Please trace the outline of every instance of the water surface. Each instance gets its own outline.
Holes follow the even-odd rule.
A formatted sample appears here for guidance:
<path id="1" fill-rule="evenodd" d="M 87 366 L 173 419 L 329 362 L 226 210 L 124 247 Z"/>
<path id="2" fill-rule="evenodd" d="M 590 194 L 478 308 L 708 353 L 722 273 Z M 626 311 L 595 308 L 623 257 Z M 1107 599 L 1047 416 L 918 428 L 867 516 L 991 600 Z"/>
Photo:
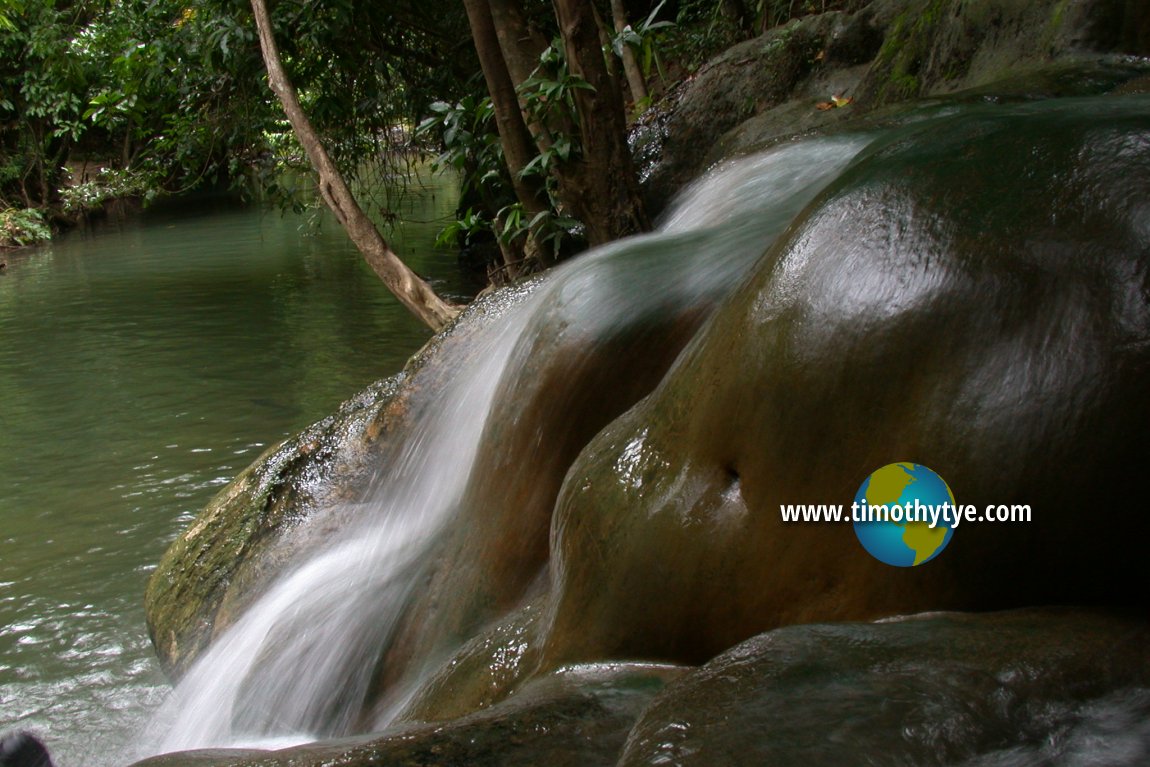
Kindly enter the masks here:
<path id="1" fill-rule="evenodd" d="M 61 767 L 120 764 L 120 749 L 169 690 L 154 659 L 144 624 L 142 596 L 147 577 L 165 547 L 216 491 L 267 447 L 322 417 L 368 382 L 394 372 L 431 335 L 391 297 L 330 220 L 316 229 L 303 218 L 217 200 L 182 204 L 70 234 L 45 248 L 8 254 L 9 267 L 0 274 L 0 731 L 27 727 L 47 739 Z M 406 204 L 405 216 L 421 222 L 392 233 L 393 243 L 411 265 L 450 295 L 461 291 L 453 254 L 431 249 L 437 219 L 450 213 L 455 194 L 437 184 Z"/>

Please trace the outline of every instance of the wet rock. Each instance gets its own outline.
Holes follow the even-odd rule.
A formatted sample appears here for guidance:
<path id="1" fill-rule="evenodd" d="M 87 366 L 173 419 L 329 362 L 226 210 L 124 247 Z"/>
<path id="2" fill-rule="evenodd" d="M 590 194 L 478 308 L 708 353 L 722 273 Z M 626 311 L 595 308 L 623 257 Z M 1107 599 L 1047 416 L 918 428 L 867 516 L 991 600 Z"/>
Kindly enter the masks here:
<path id="1" fill-rule="evenodd" d="M 348 506 L 361 498 L 374 467 L 398 446 L 391 436 L 408 428 L 411 412 L 437 395 L 451 376 L 451 366 L 438 364 L 440 358 L 466 359 L 474 332 L 529 295 L 536 282 L 499 292 L 471 306 L 452 327 L 432 340 L 398 375 L 373 384 L 342 405 L 338 412 L 268 450 L 218 494 L 166 552 L 148 584 L 145 601 L 149 631 L 163 668 L 174 677 L 181 676 L 209 643 L 239 616 L 286 564 L 325 539 L 343 523 Z"/>
<path id="2" fill-rule="evenodd" d="M 955 0 L 876 0 L 853 14 L 834 12 L 801 18 L 723 52 L 641 119 L 632 136 L 649 208 L 659 211 L 680 186 L 709 166 L 731 155 L 757 149 L 773 141 L 816 131 L 836 130 L 876 109 L 912 99 L 991 88 L 998 95 L 1020 89 L 1014 83 L 1034 79 L 1045 80 L 1042 96 L 1065 95 L 1073 89 L 1068 77 L 1083 93 L 1097 94 L 1108 90 L 1144 69 L 1144 63 L 1130 58 L 1150 54 L 1150 5 L 1099 0 L 1070 3 L 1059 0 L 981 0 L 974 2 Z M 1109 74 L 1091 83 L 1073 70 L 1098 66 L 1102 61 Z M 815 105 L 836 96 L 852 98 L 849 108 L 820 110 Z"/>
<path id="3" fill-rule="evenodd" d="M 1143 200 L 1150 199 L 1150 120 L 1145 97 L 1123 97 L 1089 102 L 985 108 L 946 120 L 909 126 L 865 153 L 792 227 L 790 237 L 767 252 L 752 278 L 720 309 L 653 393 L 595 437 L 570 469 L 557 505 L 552 531 L 552 592 L 546 653 L 551 665 L 618 656 L 700 663 L 755 634 L 780 625 L 873 618 L 928 609 L 995 609 L 1028 605 L 1102 602 L 1145 604 L 1150 561 L 1116 553 L 1112 530 L 1128 541 L 1150 536 L 1150 519 L 1129 505 L 1150 465 L 1150 403 L 1144 395 L 1150 369 L 1150 237 Z M 877 562 L 860 547 L 850 525 L 783 524 L 780 504 L 849 504 L 863 479 L 882 465 L 909 460 L 928 465 L 946 479 L 960 504 L 1026 504 L 1034 510 L 1031 524 L 963 524 L 945 555 L 907 571 Z"/>
<path id="4" fill-rule="evenodd" d="M 548 297 L 547 307 L 514 344 L 511 373 L 504 373 L 480 442 L 480 453 L 451 524 L 445 526 L 420 564 L 419 587 L 406 599 L 398 629 L 378 651 L 381 656 L 371 699 L 383 710 L 409 683 L 452 655 L 463 642 L 537 593 L 548 563 L 551 510 L 569 465 L 594 434 L 653 388 L 729 287 L 729 272 L 743 270 L 761 246 L 755 242 L 742 256 L 715 258 L 708 278 L 684 283 L 664 267 L 671 246 L 694 256 L 697 244 L 692 239 L 678 244 L 633 242 L 625 274 L 618 266 L 586 267 Z M 438 338 L 395 379 L 375 385 L 343 408 L 340 413 L 274 449 L 225 489 L 165 556 L 147 592 L 149 623 L 160 657 L 175 676 L 182 674 L 212 639 L 233 623 L 282 569 L 334 535 L 354 513 L 371 473 L 394 461 L 420 415 L 434 411 L 446 386 L 476 353 L 478 329 L 547 281 L 543 276 L 527 286 L 497 292 L 479 302 L 445 335 Z M 623 287 L 634 282 L 647 283 L 646 292 Z"/>
<path id="5" fill-rule="evenodd" d="M 268 749 L 224 749 L 203 749 L 165 754 L 145 759 L 134 763 L 132 767 L 225 767 L 225 765 L 240 765 L 254 761 L 268 754 Z"/>
<path id="6" fill-rule="evenodd" d="M 653 210 L 662 209 L 678 189 L 719 158 L 717 144 L 724 133 L 750 118 L 785 101 L 800 81 L 816 67 L 819 54 L 829 37 L 836 14 L 827 14 L 812 20 L 795 22 L 728 49 L 675 90 L 667 102 L 646 117 L 633 141 L 641 164 L 640 174 L 647 203 Z"/>
<path id="7" fill-rule="evenodd" d="M 169 754 L 139 762 L 133 767 L 195 767 L 202 765 L 260 767 L 305 767 L 336 764 L 351 767 L 374 765 L 471 765 L 475 767 L 536 767 L 540 765 L 583 767 L 614 765 L 631 726 L 651 699 L 679 669 L 638 664 L 605 664 L 569 668 L 535 681 L 504 702 L 443 724 L 407 724 L 373 735 L 314 743 L 288 749 L 259 753 L 236 751 L 206 751 Z"/>
<path id="8" fill-rule="evenodd" d="M 1104 2 L 1073 3 L 994 0 L 972 3 L 938 0 L 923 4 L 908 4 L 899 0 L 880 0 L 871 6 L 877 23 L 885 29 L 884 42 L 859 89 L 860 101 L 877 104 L 966 89 L 1016 76 L 1059 59 L 1081 58 L 1101 53 L 1144 54 L 1150 50 L 1137 31 L 1146 27 L 1150 17 L 1145 8 Z"/>
<path id="9" fill-rule="evenodd" d="M 539 620 L 543 612 L 541 598 L 520 609 L 514 611 L 463 645 L 448 661 L 421 683 L 415 696 L 398 711 L 397 721 L 432 721 L 447 720 L 488 707 L 504 699 L 535 674 L 539 667 L 540 631 Z"/>
<path id="10" fill-rule="evenodd" d="M 713 280 L 710 290 L 683 283 L 661 267 L 672 247 L 692 250 L 693 246 L 664 243 L 630 243 L 633 253 L 626 265 L 629 275 L 590 266 L 563 283 L 563 290 L 547 293 L 547 309 L 538 313 L 523 333 L 485 425 L 481 443 L 490 447 L 475 465 L 455 519 L 437 543 L 432 566 L 405 612 L 403 627 L 380 665 L 379 690 L 402 689 L 411 681 L 454 654 L 459 645 L 537 594 L 545 587 L 552 511 L 566 472 L 582 448 L 601 429 L 653 389 L 729 287 L 723 280 Z M 648 294 L 642 297 L 623 287 L 629 282 L 647 282 Z M 716 275 L 727 268 L 715 265 Z"/>
<path id="11" fill-rule="evenodd" d="M 1005 767 L 1044 764 L 1141 765 L 1150 757 L 1150 658 L 1145 651 L 1150 631 L 1144 619 L 1083 612 L 1036 610 L 984 615 L 934 614 L 877 624 L 823 624 L 783 628 L 750 639 L 667 687 L 646 710 L 630 735 L 620 766 L 746 764 L 806 767 L 825 765 L 977 765 Z"/>

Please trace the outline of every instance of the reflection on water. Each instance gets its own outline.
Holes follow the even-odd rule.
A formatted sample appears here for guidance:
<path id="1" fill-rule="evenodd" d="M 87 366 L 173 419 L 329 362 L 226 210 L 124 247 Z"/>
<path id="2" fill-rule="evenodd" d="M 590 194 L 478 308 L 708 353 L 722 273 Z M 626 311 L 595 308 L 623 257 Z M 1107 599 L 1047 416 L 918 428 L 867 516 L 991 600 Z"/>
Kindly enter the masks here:
<path id="1" fill-rule="evenodd" d="M 117 764 L 119 747 L 168 691 L 146 637 L 141 599 L 148 574 L 168 543 L 209 498 L 270 444 L 320 418 L 369 381 L 395 371 L 430 334 L 387 293 L 333 223 L 311 231 L 302 219 L 218 202 L 152 212 L 134 220 L 70 234 L 47 248 L 10 254 L 0 285 L 0 731 L 28 727 L 45 737 L 62 767 Z M 441 276 L 436 288 L 458 296 L 454 254 L 431 251 L 437 217 L 450 213 L 455 197 L 449 188 L 430 187 L 412 218 L 430 222 L 395 234 L 396 246 L 419 273 Z"/>

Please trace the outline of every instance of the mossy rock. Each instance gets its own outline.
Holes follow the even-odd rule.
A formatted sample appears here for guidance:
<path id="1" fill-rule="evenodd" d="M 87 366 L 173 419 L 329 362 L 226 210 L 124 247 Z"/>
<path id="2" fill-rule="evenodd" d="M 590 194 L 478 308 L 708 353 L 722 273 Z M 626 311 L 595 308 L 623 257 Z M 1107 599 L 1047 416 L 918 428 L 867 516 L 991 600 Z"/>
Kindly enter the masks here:
<path id="1" fill-rule="evenodd" d="M 1150 54 L 1150 4 L 1138 2 L 1043 0 L 876 0 L 853 13 L 831 12 L 798 19 L 724 51 L 642 116 L 632 131 L 646 201 L 653 211 L 662 209 L 681 186 L 717 161 L 797 135 L 842 129 L 870 112 L 923 97 L 975 92 L 1036 97 L 1105 92 L 1138 73 L 1139 63 L 1129 57 Z M 849 108 L 817 109 L 836 95 L 851 98 Z M 1100 74 L 1095 80 L 1086 75 L 1092 68 Z"/>
<path id="2" fill-rule="evenodd" d="M 885 32 L 883 43 L 856 95 L 860 106 L 871 108 L 922 96 L 942 94 L 984 86 L 1060 62 L 1086 62 L 1102 54 L 1124 54 L 1143 55 L 1150 51 L 1150 7 L 1143 3 L 1116 3 L 1105 0 L 1072 3 L 1065 0 L 981 0 L 972 3 L 959 0 L 933 0 L 923 3 L 900 0 L 877 0 L 869 9 Z"/>
<path id="3" fill-rule="evenodd" d="M 647 145 L 640 153 L 645 196 L 652 209 L 662 209 L 678 189 L 720 157 L 714 151 L 722 135 L 746 120 L 776 106 L 789 98 L 796 85 L 817 66 L 820 52 L 830 40 L 840 14 L 824 14 L 810 19 L 798 20 L 729 49 L 705 65 L 669 97 L 668 103 L 658 106 L 641 121 L 638 134 Z"/>
<path id="4" fill-rule="evenodd" d="M 217 635 L 232 623 L 284 567 L 340 526 L 348 505 L 361 498 L 372 469 L 394 447 L 392 438 L 410 427 L 409 413 L 417 403 L 433 399 L 451 377 L 452 367 L 436 363 L 440 358 L 467 359 L 469 343 L 476 332 L 531 293 L 538 281 L 499 291 L 470 306 L 453 325 L 433 339 L 397 375 L 372 384 L 342 405 L 335 413 L 267 451 L 223 488 L 164 554 L 146 589 L 145 604 L 148 626 L 160 663 L 169 675 L 178 678 Z"/>

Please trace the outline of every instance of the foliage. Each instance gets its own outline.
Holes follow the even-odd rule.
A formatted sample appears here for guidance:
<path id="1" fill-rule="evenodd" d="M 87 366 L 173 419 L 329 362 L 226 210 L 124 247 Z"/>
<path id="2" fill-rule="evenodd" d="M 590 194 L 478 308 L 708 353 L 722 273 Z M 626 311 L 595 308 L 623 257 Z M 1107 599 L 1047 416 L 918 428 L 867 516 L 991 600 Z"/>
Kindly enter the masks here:
<path id="1" fill-rule="evenodd" d="M 434 161 L 435 168 L 452 168 L 462 176 L 461 196 L 466 197 L 479 192 L 486 185 L 493 187 L 505 186 L 503 156 L 494 121 L 494 109 L 490 97 L 469 95 L 454 104 L 439 101 L 430 105 L 431 115 L 421 122 L 415 132 L 416 139 L 439 139 L 442 149 Z"/>
<path id="2" fill-rule="evenodd" d="M 65 186 L 60 193 L 62 210 L 68 214 L 76 214 L 97 209 L 109 200 L 135 197 L 150 202 L 157 194 L 157 185 L 155 179 L 145 172 L 102 167 L 96 178 Z"/>
<path id="3" fill-rule="evenodd" d="M 10 208 L 0 212 L 0 246 L 5 247 L 32 245 L 47 241 L 51 238 L 51 233 L 41 213 L 34 209 L 24 209 Z"/>
<path id="4" fill-rule="evenodd" d="M 9 26 L 0 28 L 0 118 L 9 128 L 0 139 L 4 168 L 19 167 L 1 179 L 0 195 L 43 206 L 58 203 L 64 165 L 76 154 L 93 154 L 120 167 L 140 169 L 169 186 L 186 187 L 221 176 L 229 155 L 251 146 L 262 121 L 272 116 L 255 77 L 257 59 L 228 45 L 228 18 L 205 13 L 174 0 L 141 3 L 84 1 L 68 4 L 42 0 L 21 0 Z M 241 29 L 232 22 L 231 34 Z"/>
<path id="5" fill-rule="evenodd" d="M 436 102 L 430 105 L 431 115 L 421 122 L 415 132 L 415 138 L 426 142 L 439 141 L 441 150 L 432 163 L 433 170 L 453 169 L 458 175 L 461 183 L 460 195 L 462 200 L 475 200 L 476 204 L 468 207 L 465 213 L 442 230 L 436 239 L 438 244 L 470 243 L 479 232 L 493 232 L 494 211 L 514 199 L 494 119 L 494 108 L 489 96 L 479 97 L 468 95 L 456 103 Z"/>
<path id="6" fill-rule="evenodd" d="M 612 37 L 611 45 L 615 55 L 622 58 L 624 47 L 630 47 L 634 52 L 644 78 L 649 79 L 652 75 L 653 71 L 657 71 L 665 87 L 666 75 L 658 52 L 660 44 L 667 31 L 675 26 L 674 22 L 657 19 L 667 0 L 661 0 L 642 22 L 636 25 L 627 25 L 623 30 Z M 640 105 L 640 112 L 645 105 Z"/>
<path id="7" fill-rule="evenodd" d="M 680 0 L 674 26 L 663 31 L 661 35 L 661 47 L 665 58 L 675 62 L 680 69 L 691 73 L 720 50 L 737 42 L 750 34 L 749 30 L 741 26 L 738 20 L 732 18 L 722 12 L 722 3 L 715 0 Z"/>
<path id="8" fill-rule="evenodd" d="M 299 168 L 299 151 L 267 86 L 248 5 L 240 0 L 153 0 L 147 3 L 116 0 L 5 0 L 0 9 L 0 205 L 57 207 L 118 188 L 118 182 L 63 195 L 64 166 L 83 156 L 133 174 L 133 195 L 141 178 L 171 193 L 223 183 L 250 195 L 267 195 L 285 205 L 300 205 L 296 189 L 279 181 L 284 171 Z M 448 3 L 428 4 L 405 0 L 377 3 L 348 0 L 284 0 L 276 4 L 274 21 L 293 78 L 318 127 L 330 142 L 330 152 L 347 174 L 392 172 L 393 168 L 380 160 L 405 148 L 407 126 L 437 98 L 459 96 L 474 65 L 457 51 L 467 38 L 463 12 Z"/>
<path id="9" fill-rule="evenodd" d="M 461 198 L 477 200 L 439 234 L 438 244 L 470 243 L 481 233 L 493 233 L 505 244 L 510 244 L 532 233 L 537 245 L 548 250 L 552 259 L 557 258 L 568 243 L 582 231 L 581 222 L 561 212 L 553 169 L 557 163 L 573 161 L 578 155 L 578 117 L 573 96 L 574 90 L 591 88 L 585 80 L 569 72 L 560 44 L 554 43 L 542 52 L 537 66 L 529 78 L 518 86 L 519 99 L 529 122 L 546 135 L 536 156 L 522 169 L 522 174 L 542 177 L 549 201 L 547 208 L 530 217 L 513 193 L 494 119 L 494 109 L 490 97 L 467 96 L 453 105 L 438 101 L 430 106 L 431 115 L 420 123 L 415 136 L 425 140 L 438 138 L 442 149 L 434 161 L 437 168 L 453 168 L 461 176 Z"/>
<path id="10" fill-rule="evenodd" d="M 582 232 L 583 226 L 578 220 L 560 213 L 559 206 L 553 202 L 551 207 L 538 212 L 529 220 L 525 219 L 522 203 L 513 203 L 500 211 L 498 217 L 504 224 L 500 237 L 507 242 L 513 242 L 531 231 L 538 246 L 548 250 L 552 260 L 558 259 L 565 245 Z"/>
<path id="11" fill-rule="evenodd" d="M 469 245 L 478 240 L 478 235 L 492 233 L 492 223 L 489 217 L 480 212 L 476 211 L 474 207 L 469 207 L 462 215 L 447 224 L 438 234 L 435 243 L 439 247 L 451 247 L 461 243 Z"/>
<path id="12" fill-rule="evenodd" d="M 538 65 L 532 73 L 517 89 L 524 109 L 534 123 L 545 126 L 553 124 L 558 119 L 578 124 L 578 115 L 575 105 L 573 94 L 576 89 L 593 89 L 584 79 L 570 72 L 560 42 L 555 41 L 540 54 Z"/>

